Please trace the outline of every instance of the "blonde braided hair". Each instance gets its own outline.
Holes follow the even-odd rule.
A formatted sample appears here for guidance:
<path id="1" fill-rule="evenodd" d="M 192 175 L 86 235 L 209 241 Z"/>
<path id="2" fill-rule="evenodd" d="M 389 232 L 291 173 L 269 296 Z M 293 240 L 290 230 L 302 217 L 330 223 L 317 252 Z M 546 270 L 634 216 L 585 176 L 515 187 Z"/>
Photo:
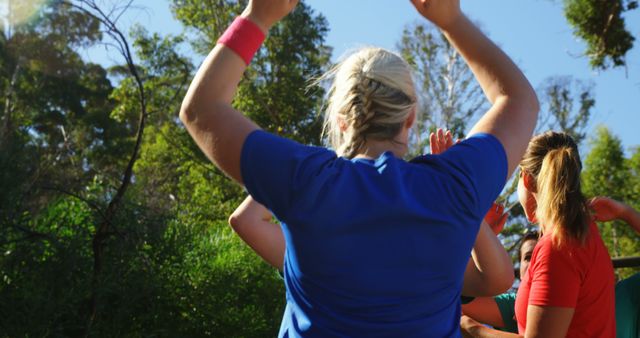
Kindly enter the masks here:
<path id="1" fill-rule="evenodd" d="M 324 78 L 335 77 L 330 90 L 324 125 L 323 134 L 339 156 L 353 158 L 365 146 L 368 139 L 379 140 L 393 140 L 397 136 L 410 113 L 416 105 L 415 89 L 409 65 L 399 56 L 386 50 L 378 48 L 365 48 L 353 54 L 331 70 Z"/>

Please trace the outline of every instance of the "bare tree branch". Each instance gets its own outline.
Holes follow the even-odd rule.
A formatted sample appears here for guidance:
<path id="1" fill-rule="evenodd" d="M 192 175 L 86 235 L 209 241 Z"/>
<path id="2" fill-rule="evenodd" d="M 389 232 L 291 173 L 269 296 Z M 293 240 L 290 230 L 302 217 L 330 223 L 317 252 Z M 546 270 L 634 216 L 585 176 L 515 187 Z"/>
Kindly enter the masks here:
<path id="1" fill-rule="evenodd" d="M 94 261 L 92 283 L 92 292 L 90 298 L 90 307 L 87 326 L 84 334 L 89 337 L 97 312 L 99 277 L 102 270 L 103 260 L 103 250 L 106 239 L 112 235 L 111 224 L 117 213 L 120 204 L 131 182 L 133 174 L 133 168 L 138 157 L 143 139 L 147 116 L 147 99 L 142 78 L 135 64 L 130 45 L 126 37 L 116 25 L 117 20 L 130 8 L 132 0 L 128 0 L 125 5 L 121 6 L 117 15 L 114 10 L 107 13 L 97 4 L 96 0 L 64 0 L 71 6 L 97 19 L 105 27 L 107 35 L 111 38 L 125 62 L 131 76 L 134 80 L 137 88 L 140 110 L 136 135 L 136 140 L 118 188 L 115 194 L 108 204 L 103 219 L 97 227 L 93 239 L 93 247 Z"/>

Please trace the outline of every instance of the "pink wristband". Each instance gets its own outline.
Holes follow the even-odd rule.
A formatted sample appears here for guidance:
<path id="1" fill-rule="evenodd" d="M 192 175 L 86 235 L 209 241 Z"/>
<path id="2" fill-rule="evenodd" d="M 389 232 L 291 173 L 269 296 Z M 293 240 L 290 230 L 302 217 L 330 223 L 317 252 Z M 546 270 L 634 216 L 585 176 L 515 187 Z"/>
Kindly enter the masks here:
<path id="1" fill-rule="evenodd" d="M 224 45 L 232 50 L 242 58 L 248 66 L 249 65 L 254 55 L 258 50 L 265 39 L 265 35 L 261 29 L 253 22 L 243 17 L 237 17 L 227 29 L 223 35 L 219 38 L 218 43 Z"/>

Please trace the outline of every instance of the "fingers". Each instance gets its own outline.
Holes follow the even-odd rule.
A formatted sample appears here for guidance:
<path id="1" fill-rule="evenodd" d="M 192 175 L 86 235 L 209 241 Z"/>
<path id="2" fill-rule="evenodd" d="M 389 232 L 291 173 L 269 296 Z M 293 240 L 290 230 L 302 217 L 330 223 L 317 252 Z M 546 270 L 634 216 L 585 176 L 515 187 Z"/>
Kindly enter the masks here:
<path id="1" fill-rule="evenodd" d="M 502 231 L 506 223 L 509 213 L 505 213 L 505 209 L 504 205 L 494 202 L 494 203 L 485 216 L 484 221 L 489 225 L 493 232 L 497 235 Z"/>
<path id="2" fill-rule="evenodd" d="M 454 144 L 452 132 L 448 130 L 445 132 L 443 129 L 439 128 L 434 132 L 430 133 L 429 140 L 430 144 L 431 154 L 439 154 L 444 152 L 448 149 Z"/>
<path id="3" fill-rule="evenodd" d="M 439 154 L 440 152 L 440 148 L 438 143 L 436 134 L 432 132 L 429 137 L 430 146 L 431 154 Z"/>
<path id="4" fill-rule="evenodd" d="M 587 201 L 587 203 L 590 208 L 594 208 L 598 203 L 600 199 L 599 197 L 593 197 Z"/>
<path id="5" fill-rule="evenodd" d="M 450 148 L 453 144 L 453 136 L 450 130 L 448 130 L 445 135 L 446 141 L 445 139 L 446 149 Z"/>
<path id="6" fill-rule="evenodd" d="M 495 201 L 493 207 L 495 207 L 495 212 L 498 214 L 502 215 L 504 212 L 504 205 L 499 203 L 495 203 Z"/>
<path id="7" fill-rule="evenodd" d="M 438 128 L 437 132 L 437 136 L 438 142 L 442 148 L 442 145 L 444 145 L 444 138 L 445 138 L 443 129 L 439 128 Z"/>

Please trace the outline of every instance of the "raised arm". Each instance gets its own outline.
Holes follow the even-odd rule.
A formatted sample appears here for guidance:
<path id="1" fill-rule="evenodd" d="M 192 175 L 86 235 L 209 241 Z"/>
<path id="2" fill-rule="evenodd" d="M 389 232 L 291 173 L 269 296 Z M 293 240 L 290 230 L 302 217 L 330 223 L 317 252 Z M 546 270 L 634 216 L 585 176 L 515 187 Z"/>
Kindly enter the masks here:
<path id="1" fill-rule="evenodd" d="M 469 316 L 465 315 L 461 315 L 460 326 L 463 337 L 468 338 L 517 338 L 524 337 L 517 334 L 506 332 L 500 331 L 487 327 Z"/>
<path id="2" fill-rule="evenodd" d="M 229 223 L 242 240 L 246 243 L 261 257 L 268 263 L 282 271 L 286 245 L 280 226 L 271 222 L 272 216 L 270 212 L 262 205 L 257 202 L 249 195 L 229 218 Z"/>
<path id="3" fill-rule="evenodd" d="M 589 201 L 589 206 L 594 212 L 594 219 L 597 221 L 606 222 L 616 220 L 622 220 L 633 228 L 640 235 L 640 213 L 627 204 L 607 197 L 600 196 L 594 198 Z"/>
<path id="4" fill-rule="evenodd" d="M 507 216 L 504 212 L 504 207 L 495 203 L 485 215 L 472 250 L 472 256 L 467 265 L 464 275 L 462 294 L 469 297 L 492 296 L 502 293 L 511 287 L 514 279 L 514 272 L 510 257 L 496 236 L 500 233 L 506 221 Z M 443 153 L 455 144 L 451 133 L 438 128 L 435 132 L 430 134 L 430 148 L 431 154 L 436 155 Z"/>
<path id="5" fill-rule="evenodd" d="M 462 304 L 462 313 L 475 321 L 496 327 L 501 328 L 505 326 L 505 323 L 500 312 L 498 305 L 493 297 L 479 297 L 466 304 Z"/>
<path id="6" fill-rule="evenodd" d="M 459 0 L 410 0 L 421 14 L 439 27 L 451 43 L 466 61 L 479 83 L 492 106 L 471 130 L 470 135 L 483 132 L 496 136 L 501 142 L 507 154 L 508 166 L 508 177 L 512 174 L 519 162 L 526 149 L 536 124 L 539 105 L 535 92 L 523 74 L 507 55 L 503 52 L 480 31 L 460 10 Z"/>
<path id="7" fill-rule="evenodd" d="M 504 248 L 488 224 L 484 220 L 477 235 L 476 241 L 472 250 L 472 257 L 469 262 L 465 271 L 462 292 L 463 295 L 472 297 L 493 296 L 500 294 L 510 288 L 514 280 L 514 272 L 511 260 Z"/>
<path id="8" fill-rule="evenodd" d="M 245 139 L 250 133 L 259 127 L 230 106 L 250 56 L 257 48 L 271 26 L 292 11 L 298 0 L 251 0 L 241 17 L 249 21 L 235 27 L 238 33 L 230 38 L 226 44 L 218 43 L 201 65 L 192 82 L 182 103 L 180 118 L 197 144 L 212 162 L 237 182 L 243 183 L 240 171 L 240 155 Z"/>

